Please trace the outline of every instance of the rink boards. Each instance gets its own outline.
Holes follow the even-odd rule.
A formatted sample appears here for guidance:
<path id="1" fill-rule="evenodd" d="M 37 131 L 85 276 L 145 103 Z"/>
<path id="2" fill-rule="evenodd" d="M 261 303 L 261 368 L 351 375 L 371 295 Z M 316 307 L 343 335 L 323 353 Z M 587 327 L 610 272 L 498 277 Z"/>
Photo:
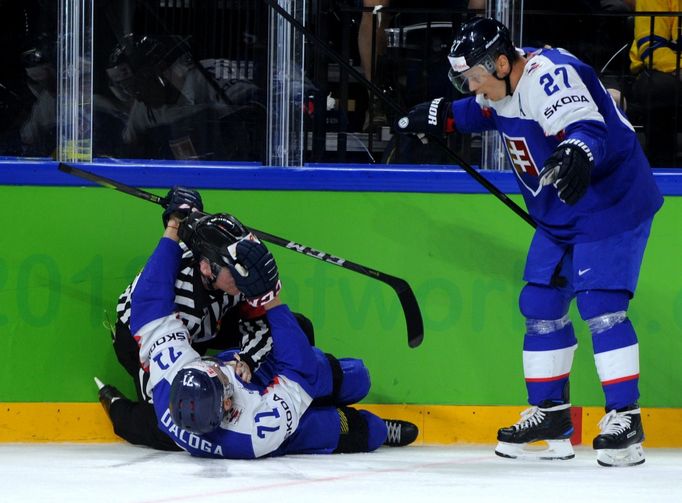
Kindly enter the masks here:
<path id="1" fill-rule="evenodd" d="M 284 301 L 314 321 L 318 346 L 339 356 L 362 356 L 370 369 L 374 386 L 366 402 L 417 420 L 422 426 L 422 442 L 493 442 L 497 427 L 515 422 L 525 400 L 521 358 L 523 323 L 516 304 L 526 249 L 532 234 L 531 227 L 458 170 L 428 167 L 357 169 L 346 167 L 269 168 L 213 166 L 206 168 L 117 164 L 96 166 L 92 170 L 162 195 L 175 183 L 201 188 L 207 210 L 234 212 L 244 223 L 407 280 L 415 291 L 425 322 L 425 342 L 415 350 L 407 347 L 403 315 L 394 292 L 378 281 L 272 246 L 281 269 Z M 88 186 L 57 171 L 55 162 L 0 163 L 0 184 L 7 209 L 0 253 L 0 346 L 3 359 L 0 376 L 0 440 L 106 440 L 114 437 L 97 401 L 94 375 L 132 395 L 132 384 L 115 359 L 104 323 L 112 320 L 117 297 L 143 264 L 161 234 L 160 207 L 108 189 Z M 667 201 L 655 220 L 637 294 L 628 313 L 639 333 L 641 350 L 641 389 L 648 445 L 669 445 L 682 435 L 665 434 L 681 425 L 682 327 L 682 202 L 678 169 L 655 173 Z M 582 408 L 582 443 L 589 443 L 601 414 L 602 395 L 593 362 L 589 334 L 573 309 L 572 314 L 579 343 L 571 379 L 572 403 Z M 493 181 L 521 205 L 510 173 L 492 173 Z"/>

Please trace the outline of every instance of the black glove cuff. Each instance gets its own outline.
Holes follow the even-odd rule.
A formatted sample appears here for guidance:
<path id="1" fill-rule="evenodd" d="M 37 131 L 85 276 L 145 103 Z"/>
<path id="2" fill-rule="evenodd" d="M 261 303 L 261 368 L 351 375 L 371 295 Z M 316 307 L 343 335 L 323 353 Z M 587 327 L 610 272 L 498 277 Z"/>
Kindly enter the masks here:
<path id="1" fill-rule="evenodd" d="M 590 149 L 587 144 L 582 141 L 578 139 L 571 138 L 563 141 L 559 144 L 557 148 L 566 147 L 571 147 L 574 151 L 579 152 L 586 157 L 591 168 L 594 166 L 594 157 Z"/>

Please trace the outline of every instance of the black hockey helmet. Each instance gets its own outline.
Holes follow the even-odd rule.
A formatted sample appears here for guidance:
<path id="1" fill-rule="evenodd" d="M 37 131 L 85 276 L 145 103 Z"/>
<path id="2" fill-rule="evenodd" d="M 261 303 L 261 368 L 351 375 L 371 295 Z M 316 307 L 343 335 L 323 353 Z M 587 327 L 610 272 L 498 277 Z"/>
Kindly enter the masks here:
<path id="1" fill-rule="evenodd" d="M 492 18 L 475 17 L 461 26 L 453 42 L 448 58 L 452 67 L 449 72 L 449 77 L 457 90 L 465 94 L 469 92 L 467 78 L 463 74 L 473 67 L 480 65 L 489 73 L 500 80 L 507 80 L 496 75 L 496 60 L 499 55 L 506 54 L 511 64 L 516 58 L 516 51 L 508 28 L 500 22 Z"/>
<path id="2" fill-rule="evenodd" d="M 221 423 L 225 414 L 224 405 L 224 400 L 232 397 L 233 387 L 227 376 L 220 368 L 220 364 L 211 358 L 200 358 L 185 366 L 176 374 L 171 384 L 169 403 L 169 411 L 174 423 L 179 427 L 191 433 L 200 434 L 208 433 L 216 429 Z"/>
<path id="3" fill-rule="evenodd" d="M 181 225 L 179 236 L 197 258 L 206 258 L 211 264 L 213 270 L 216 266 L 223 267 L 234 262 L 228 248 L 243 239 L 256 239 L 234 216 L 225 213 L 208 215 L 200 212 L 192 212 Z M 212 271 L 216 276 L 220 269 Z"/>
<path id="4" fill-rule="evenodd" d="M 119 99 L 133 97 L 151 106 L 160 106 L 164 104 L 174 103 L 180 93 L 167 79 L 164 72 L 176 61 L 182 57 L 191 59 L 188 46 L 182 38 L 175 36 L 156 37 L 148 36 L 142 36 L 131 33 L 124 36 L 114 48 L 109 57 L 107 72 L 112 90 Z"/>

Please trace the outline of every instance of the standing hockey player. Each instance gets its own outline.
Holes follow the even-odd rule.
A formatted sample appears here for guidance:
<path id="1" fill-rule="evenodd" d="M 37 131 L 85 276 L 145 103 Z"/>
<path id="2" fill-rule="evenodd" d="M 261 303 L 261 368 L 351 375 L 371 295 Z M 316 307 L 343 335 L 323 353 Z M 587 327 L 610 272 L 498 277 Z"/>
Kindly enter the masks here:
<path id="1" fill-rule="evenodd" d="M 599 464 L 606 466 L 638 465 L 645 460 L 641 446 L 644 436 L 638 403 L 639 358 L 637 337 L 626 312 L 634 293 L 653 217 L 663 202 L 633 129 L 600 82 L 594 70 L 563 49 L 548 49 L 526 52 L 514 48 L 508 29 L 494 19 L 476 18 L 461 26 L 449 54 L 451 82 L 462 92 L 476 94 L 451 103 L 441 98 L 416 106 L 395 126 L 399 132 L 440 135 L 455 132 L 465 133 L 497 130 L 503 139 L 530 214 L 538 225 L 529 249 L 519 305 L 527 324 L 523 348 L 524 372 L 530 406 L 518 423 L 498 431 L 497 455 L 512 458 L 568 459 L 575 457 L 569 439 L 573 431 L 568 392 L 570 370 L 577 341 L 567 312 L 574 297 L 581 316 L 591 331 L 595 362 L 605 396 L 606 415 L 600 423 L 601 432 L 593 441 Z M 527 443 L 547 439 L 550 449 L 540 453 L 523 450 Z"/>
<path id="2" fill-rule="evenodd" d="M 318 407 L 309 409 L 313 399 L 327 396 L 356 398 L 357 389 L 369 390 L 369 378 L 364 367 L 339 365 L 343 374 L 364 369 L 366 387 L 362 386 L 362 376 L 354 375 L 337 382 L 331 362 L 321 351 L 312 347 L 288 307 L 279 300 L 280 281 L 274 258 L 252 233 L 246 232 L 206 263 L 212 272 L 211 281 L 222 289 L 243 295 L 251 306 L 265 308 L 274 347 L 268 361 L 274 377 L 266 389 L 246 383 L 237 372 L 238 361 L 227 362 L 219 359 L 203 358 L 191 348 L 188 328 L 177 318 L 174 286 L 182 255 L 178 234 L 179 221 L 171 215 L 163 237 L 142 272 L 132 295 L 130 328 L 139 344 L 142 367 L 149 369 L 155 408 L 160 427 L 182 448 L 196 456 L 247 459 L 298 452 L 364 452 L 376 449 L 387 440 L 387 424 L 376 415 L 348 407 Z M 232 216 L 207 215 L 197 220 L 190 217 L 182 226 L 183 239 L 192 249 L 200 235 L 202 222 L 220 225 L 217 219 L 223 219 L 225 224 L 244 229 Z"/>

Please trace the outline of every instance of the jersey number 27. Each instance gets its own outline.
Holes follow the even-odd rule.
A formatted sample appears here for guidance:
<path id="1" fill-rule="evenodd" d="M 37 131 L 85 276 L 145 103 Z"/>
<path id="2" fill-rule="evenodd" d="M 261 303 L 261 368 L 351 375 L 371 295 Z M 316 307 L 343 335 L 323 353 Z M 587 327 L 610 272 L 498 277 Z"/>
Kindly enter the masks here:
<path id="1" fill-rule="evenodd" d="M 544 74 L 540 77 L 540 82 L 543 86 L 543 88 L 547 95 L 550 96 L 559 91 L 560 88 L 557 82 L 559 77 L 563 80 L 563 84 L 566 88 L 570 88 L 568 77 L 568 72 L 566 68 L 562 66 L 558 66 L 550 74 L 549 72 Z"/>

